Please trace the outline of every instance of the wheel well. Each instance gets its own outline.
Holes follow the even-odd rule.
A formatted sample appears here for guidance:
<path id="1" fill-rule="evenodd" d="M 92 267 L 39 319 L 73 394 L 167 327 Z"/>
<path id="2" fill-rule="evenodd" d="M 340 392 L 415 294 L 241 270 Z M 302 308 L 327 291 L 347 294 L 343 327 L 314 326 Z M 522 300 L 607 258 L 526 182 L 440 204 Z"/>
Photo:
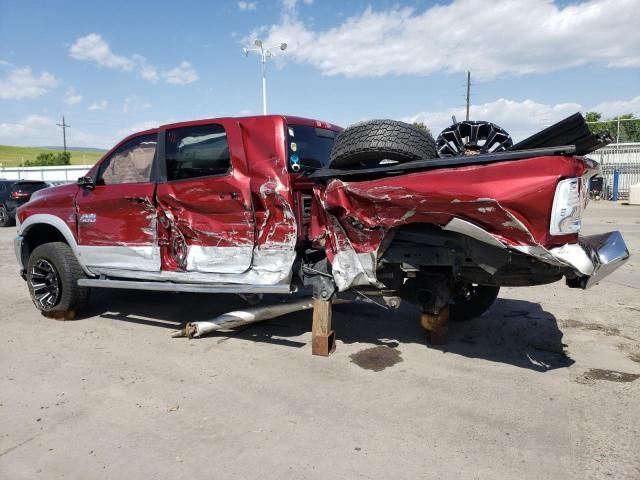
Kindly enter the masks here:
<path id="1" fill-rule="evenodd" d="M 24 235 L 25 240 L 23 245 L 22 254 L 23 265 L 27 265 L 28 260 L 32 251 L 39 246 L 47 243 L 56 242 L 61 242 L 68 244 L 67 240 L 61 232 L 54 226 L 42 223 L 31 226 Z"/>

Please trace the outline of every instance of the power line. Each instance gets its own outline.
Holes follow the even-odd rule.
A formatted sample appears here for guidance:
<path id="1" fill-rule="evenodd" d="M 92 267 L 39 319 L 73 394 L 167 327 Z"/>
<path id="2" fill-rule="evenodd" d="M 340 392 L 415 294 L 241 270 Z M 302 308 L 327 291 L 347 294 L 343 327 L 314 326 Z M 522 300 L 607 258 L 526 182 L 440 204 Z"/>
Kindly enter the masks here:
<path id="1" fill-rule="evenodd" d="M 67 150 L 66 141 L 66 128 L 68 128 L 71 126 L 67 124 L 66 125 L 64 116 L 62 116 L 62 123 L 60 124 L 55 124 L 58 126 L 62 128 L 63 134 L 63 142 L 64 152 L 68 151 Z"/>

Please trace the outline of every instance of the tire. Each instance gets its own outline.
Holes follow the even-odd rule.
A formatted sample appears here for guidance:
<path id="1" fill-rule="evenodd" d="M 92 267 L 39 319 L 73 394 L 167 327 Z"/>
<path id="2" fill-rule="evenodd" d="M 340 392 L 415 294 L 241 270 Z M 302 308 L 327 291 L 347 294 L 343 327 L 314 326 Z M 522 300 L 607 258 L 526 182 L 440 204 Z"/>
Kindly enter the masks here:
<path id="1" fill-rule="evenodd" d="M 90 288 L 78 286 L 77 281 L 86 276 L 78 263 L 72 250 L 65 242 L 53 242 L 38 246 L 30 255 L 26 271 L 27 283 L 32 300 L 37 309 L 44 313 L 51 312 L 65 312 L 70 311 L 79 312 L 88 302 Z"/>
<path id="2" fill-rule="evenodd" d="M 15 219 L 11 217 L 11 216 L 5 205 L 0 205 L 0 227 L 7 227 L 11 226 L 15 223 Z"/>
<path id="3" fill-rule="evenodd" d="M 391 120 L 373 120 L 355 124 L 342 131 L 337 137 L 332 148 L 330 168 L 339 169 L 343 168 L 372 167 L 379 165 L 382 160 L 391 160 L 401 163 L 417 160 L 437 158 L 437 152 L 435 142 L 432 136 L 427 132 L 407 123 Z"/>
<path id="4" fill-rule="evenodd" d="M 458 322 L 468 321 L 479 316 L 490 308 L 495 301 L 499 293 L 500 287 L 467 284 L 459 287 L 450 306 L 450 320 Z"/>

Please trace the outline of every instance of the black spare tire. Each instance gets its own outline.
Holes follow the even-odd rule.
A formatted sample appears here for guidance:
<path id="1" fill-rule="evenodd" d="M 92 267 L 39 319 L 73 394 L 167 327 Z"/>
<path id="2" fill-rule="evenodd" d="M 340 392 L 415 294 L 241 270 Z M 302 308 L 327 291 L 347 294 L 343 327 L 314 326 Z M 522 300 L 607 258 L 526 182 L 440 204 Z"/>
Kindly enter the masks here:
<path id="1" fill-rule="evenodd" d="M 380 163 L 384 160 L 401 163 L 417 160 L 437 158 L 437 153 L 435 141 L 429 133 L 417 127 L 403 122 L 385 119 L 361 122 L 348 127 L 337 136 L 332 149 L 330 168 L 344 168 L 373 167 L 390 163 L 386 162 Z"/>

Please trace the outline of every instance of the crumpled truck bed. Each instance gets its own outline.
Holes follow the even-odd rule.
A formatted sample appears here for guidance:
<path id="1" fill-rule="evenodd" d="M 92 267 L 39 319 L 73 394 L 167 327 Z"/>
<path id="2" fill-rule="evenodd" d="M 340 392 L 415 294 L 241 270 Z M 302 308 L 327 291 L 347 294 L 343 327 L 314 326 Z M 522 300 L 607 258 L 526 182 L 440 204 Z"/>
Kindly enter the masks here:
<path id="1" fill-rule="evenodd" d="M 580 177 L 593 168 L 594 164 L 589 160 L 566 155 L 546 155 L 529 158 L 509 159 L 502 161 L 481 162 L 354 181 L 338 178 L 325 178 L 326 185 L 315 187 L 310 239 L 323 245 L 332 264 L 334 278 L 339 289 L 343 291 L 353 286 L 375 284 L 376 260 L 388 234 L 394 228 L 411 223 L 427 223 L 455 230 L 456 225 L 471 225 L 498 244 L 534 255 L 553 263 L 559 262 L 547 253 L 550 248 L 577 242 L 577 235 L 550 236 L 549 231 L 550 214 L 558 180 L 568 177 Z"/>

